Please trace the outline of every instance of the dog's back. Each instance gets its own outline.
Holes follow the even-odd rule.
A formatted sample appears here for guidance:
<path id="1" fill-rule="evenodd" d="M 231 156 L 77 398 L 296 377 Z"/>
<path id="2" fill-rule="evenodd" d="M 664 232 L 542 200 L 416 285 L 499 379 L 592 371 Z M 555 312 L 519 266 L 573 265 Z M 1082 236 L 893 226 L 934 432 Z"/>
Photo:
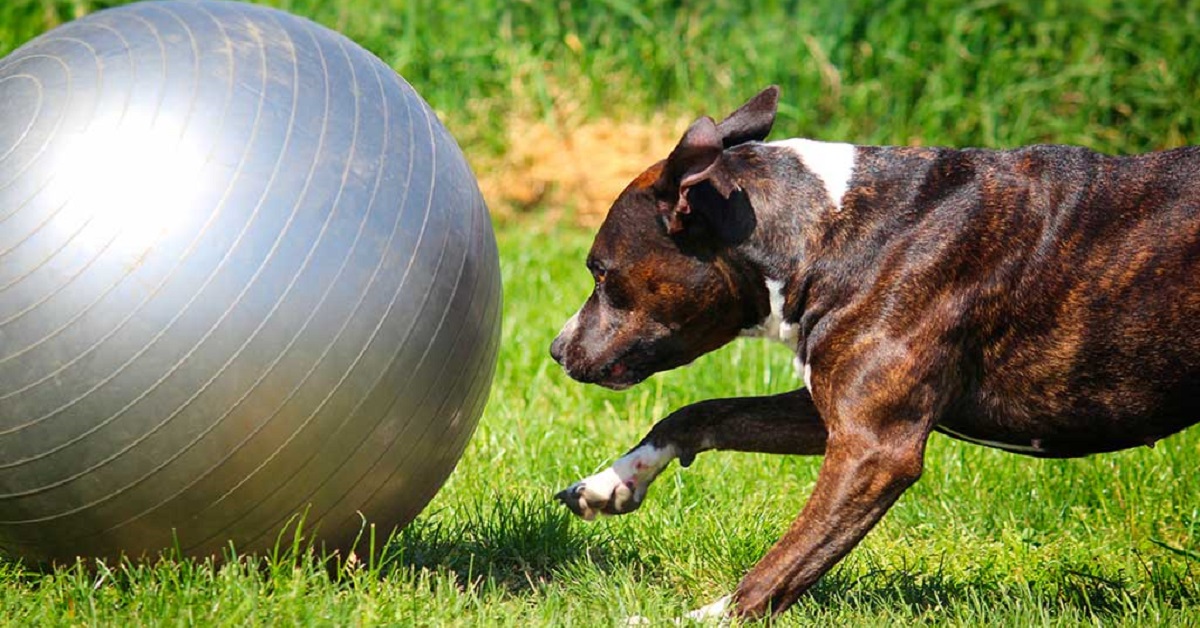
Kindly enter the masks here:
<path id="1" fill-rule="evenodd" d="M 1109 157 L 1079 147 L 1035 146 L 1008 151 L 930 149 L 860 149 L 859 164 L 866 173 L 886 171 L 881 159 L 894 167 L 900 153 L 911 153 L 908 171 L 924 173 L 904 184 L 852 186 L 846 200 L 847 220 L 879 220 L 853 215 L 860 199 L 875 212 L 888 203 L 880 195 L 896 195 L 898 206 L 923 208 L 908 230 L 888 224 L 889 242 L 874 254 L 896 258 L 898 270 L 878 296 L 881 308 L 913 318 L 911 326 L 961 337 L 954 374 L 962 394 L 952 402 L 943 423 L 949 433 L 1035 455 L 1070 456 L 1149 444 L 1200 419 L 1200 148 L 1190 147 L 1129 157 Z M 911 290 L 911 286 L 936 286 L 938 290 Z"/>

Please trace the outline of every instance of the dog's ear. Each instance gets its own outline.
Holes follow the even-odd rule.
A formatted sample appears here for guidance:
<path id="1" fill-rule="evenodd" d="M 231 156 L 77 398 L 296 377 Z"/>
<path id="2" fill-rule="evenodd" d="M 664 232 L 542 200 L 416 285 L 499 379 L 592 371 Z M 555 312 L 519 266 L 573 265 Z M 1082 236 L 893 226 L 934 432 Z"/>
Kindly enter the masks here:
<path id="1" fill-rule="evenodd" d="M 760 141 L 766 138 L 772 128 L 776 115 L 779 91 L 777 86 L 769 86 L 744 104 L 718 124 L 710 117 L 698 118 L 688 129 L 668 158 L 659 185 L 660 193 L 664 199 L 660 207 L 669 235 L 683 231 L 685 218 L 692 210 L 689 194 L 690 189 L 707 182 L 718 195 L 718 199 L 705 195 L 706 200 L 727 200 L 739 188 L 722 164 L 722 154 L 725 149 L 750 141 Z"/>
<path id="2" fill-rule="evenodd" d="M 683 231 L 687 214 L 692 213 L 691 190 L 703 183 L 708 183 L 720 198 L 728 199 L 737 188 L 735 183 L 724 167 L 722 156 L 725 148 L 724 139 L 717 124 L 710 118 L 702 117 L 692 124 L 667 159 L 662 177 L 659 182 L 660 208 L 668 233 L 673 235 Z M 710 193 L 703 196 L 708 201 L 714 200 Z"/>
<path id="3" fill-rule="evenodd" d="M 692 212 L 688 200 L 688 188 L 710 176 L 724 149 L 723 139 L 716 123 L 710 117 L 703 117 L 696 120 L 687 130 L 680 141 L 667 158 L 663 173 L 658 185 L 660 197 L 660 208 L 669 234 L 676 234 L 684 229 L 684 216 Z"/>
<path id="4" fill-rule="evenodd" d="M 668 190 L 681 186 L 712 166 L 720 156 L 724 149 L 723 139 L 714 120 L 706 116 L 698 119 L 690 126 L 667 158 L 663 175 L 664 188 Z"/>
<path id="5" fill-rule="evenodd" d="M 769 135 L 776 117 L 779 95 L 779 86 L 771 85 L 749 100 L 717 125 L 724 147 L 727 148 L 751 141 L 762 141 Z"/>

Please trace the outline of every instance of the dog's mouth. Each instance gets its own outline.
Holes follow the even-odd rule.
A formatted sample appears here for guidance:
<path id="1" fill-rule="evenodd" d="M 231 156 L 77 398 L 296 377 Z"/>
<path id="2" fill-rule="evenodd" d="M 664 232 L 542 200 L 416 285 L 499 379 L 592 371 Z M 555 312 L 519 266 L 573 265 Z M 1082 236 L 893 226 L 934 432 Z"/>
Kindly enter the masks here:
<path id="1" fill-rule="evenodd" d="M 557 339 L 551 349 L 551 355 L 563 368 L 569 377 L 582 383 L 593 384 L 613 390 L 624 390 L 642 382 L 659 370 L 653 367 L 655 362 L 652 344 L 641 338 L 618 350 L 608 347 L 603 356 L 589 356 L 576 345 Z"/>
<path id="2" fill-rule="evenodd" d="M 651 373 L 632 366 L 625 360 L 618 359 L 601 368 L 593 370 L 577 370 L 564 365 L 564 369 L 570 377 L 582 383 L 593 384 L 613 390 L 619 391 L 627 389 L 645 380 Z"/>
<path id="3" fill-rule="evenodd" d="M 618 391 L 627 389 L 643 381 L 648 375 L 639 373 L 629 367 L 626 362 L 618 360 L 612 363 L 601 375 L 594 383 L 609 389 Z"/>

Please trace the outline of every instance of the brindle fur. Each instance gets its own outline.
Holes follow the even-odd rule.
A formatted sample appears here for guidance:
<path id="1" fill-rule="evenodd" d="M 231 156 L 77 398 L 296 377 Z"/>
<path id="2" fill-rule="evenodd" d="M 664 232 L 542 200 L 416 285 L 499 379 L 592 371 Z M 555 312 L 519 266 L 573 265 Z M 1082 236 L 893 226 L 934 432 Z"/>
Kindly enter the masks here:
<path id="1" fill-rule="evenodd" d="M 597 274 L 597 287 L 580 312 L 574 333 L 557 339 L 551 351 L 574 378 L 620 389 L 724 345 L 765 318 L 769 310 L 766 279 L 784 282 L 784 319 L 799 325 L 798 357 L 811 368 L 811 389 L 769 397 L 706 401 L 682 408 L 658 423 L 642 443 L 676 446 L 685 465 L 700 451 L 715 449 L 825 455 L 813 493 L 790 529 L 742 581 L 734 597 L 735 612 L 750 617 L 784 610 L 854 546 L 921 473 L 926 441 L 932 429 L 1044 458 L 1080 456 L 1152 443 L 1200 420 L 1200 148 L 1193 147 L 1129 157 L 1112 157 L 1074 146 L 1035 146 L 1011 150 L 857 147 L 854 172 L 839 209 L 794 152 L 763 141 L 774 119 L 776 91 L 770 87 L 720 125 L 699 119 L 669 158 L 651 167 L 619 196 L 597 235 L 587 263 Z"/>

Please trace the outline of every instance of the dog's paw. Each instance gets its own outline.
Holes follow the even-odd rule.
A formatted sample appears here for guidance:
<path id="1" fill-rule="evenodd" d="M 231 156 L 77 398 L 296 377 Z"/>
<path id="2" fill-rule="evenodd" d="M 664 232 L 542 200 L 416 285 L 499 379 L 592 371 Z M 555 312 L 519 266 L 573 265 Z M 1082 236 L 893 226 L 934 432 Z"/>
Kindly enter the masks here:
<path id="1" fill-rule="evenodd" d="M 576 515 L 588 521 L 594 520 L 598 514 L 616 515 L 631 512 L 639 507 L 645 490 L 639 496 L 635 490 L 636 482 L 634 478 L 623 479 L 612 467 L 574 484 L 555 495 L 563 503 Z"/>
<path id="2" fill-rule="evenodd" d="M 638 447 L 621 457 L 608 469 L 577 482 L 555 496 L 574 513 L 587 521 L 593 520 L 599 514 L 616 515 L 632 512 L 640 506 L 651 483 L 675 456 L 674 447 L 659 448 L 648 444 Z"/>
<path id="3" fill-rule="evenodd" d="M 732 605 L 732 595 L 727 595 L 707 605 L 670 620 L 670 624 L 677 626 L 688 626 L 698 624 L 724 626 L 728 626 L 731 621 L 730 609 Z M 646 626 L 655 623 L 650 619 L 637 614 L 626 619 L 625 626 Z"/>
<path id="4" fill-rule="evenodd" d="M 695 622 L 707 623 L 715 623 L 719 625 L 728 625 L 730 617 L 729 612 L 733 603 L 731 595 L 727 595 L 709 604 L 685 614 L 682 619 Z"/>

